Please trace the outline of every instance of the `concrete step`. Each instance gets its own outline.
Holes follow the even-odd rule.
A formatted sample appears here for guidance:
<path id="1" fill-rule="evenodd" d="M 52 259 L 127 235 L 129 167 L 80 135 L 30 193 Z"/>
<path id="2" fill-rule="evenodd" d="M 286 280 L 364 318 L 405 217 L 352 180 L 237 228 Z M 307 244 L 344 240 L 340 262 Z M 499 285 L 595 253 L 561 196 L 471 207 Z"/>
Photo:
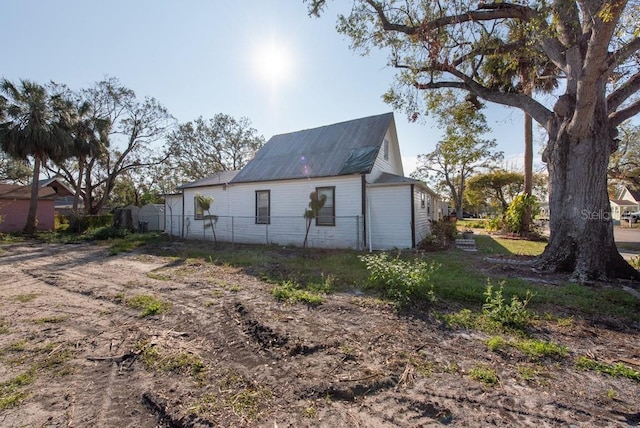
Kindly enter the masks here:
<path id="1" fill-rule="evenodd" d="M 476 246 L 475 241 L 472 237 L 471 239 L 456 239 L 455 242 L 456 248 L 461 249 L 464 251 L 472 252 L 476 252 L 477 250 Z"/>

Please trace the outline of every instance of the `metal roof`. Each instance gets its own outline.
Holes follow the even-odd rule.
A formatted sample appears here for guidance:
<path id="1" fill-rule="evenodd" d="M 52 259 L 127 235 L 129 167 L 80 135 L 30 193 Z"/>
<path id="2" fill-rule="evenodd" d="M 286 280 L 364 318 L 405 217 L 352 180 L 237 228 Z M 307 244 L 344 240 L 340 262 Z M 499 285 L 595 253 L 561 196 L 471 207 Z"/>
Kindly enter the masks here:
<path id="1" fill-rule="evenodd" d="M 426 190 L 430 193 L 437 196 L 437 193 L 431 189 L 422 181 L 407 177 L 397 175 L 389 173 L 383 172 L 378 178 L 369 183 L 369 185 L 395 185 L 410 184 L 414 184 Z"/>
<path id="2" fill-rule="evenodd" d="M 231 182 L 236 183 L 319 177 L 326 177 L 359 173 L 370 173 L 387 131 L 394 121 L 393 113 L 386 113 L 368 117 L 311 129 L 273 136 L 256 154 L 254 158 L 239 172 Z"/>
<path id="3" fill-rule="evenodd" d="M 176 187 L 177 190 L 188 188 L 211 186 L 227 184 L 237 175 L 239 171 L 235 170 L 230 171 L 222 171 L 209 176 L 199 180 Z"/>

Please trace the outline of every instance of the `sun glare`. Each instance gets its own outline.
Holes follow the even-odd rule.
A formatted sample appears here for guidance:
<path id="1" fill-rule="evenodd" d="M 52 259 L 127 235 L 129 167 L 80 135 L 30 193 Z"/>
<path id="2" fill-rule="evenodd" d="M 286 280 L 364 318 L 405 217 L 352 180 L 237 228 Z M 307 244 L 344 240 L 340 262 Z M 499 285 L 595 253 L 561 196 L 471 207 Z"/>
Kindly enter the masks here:
<path id="1" fill-rule="evenodd" d="M 256 71 L 261 78 L 274 84 L 287 81 L 292 75 L 292 71 L 293 63 L 291 54 L 285 45 L 273 42 L 263 44 L 263 45 L 257 48 L 255 56 L 255 63 Z"/>

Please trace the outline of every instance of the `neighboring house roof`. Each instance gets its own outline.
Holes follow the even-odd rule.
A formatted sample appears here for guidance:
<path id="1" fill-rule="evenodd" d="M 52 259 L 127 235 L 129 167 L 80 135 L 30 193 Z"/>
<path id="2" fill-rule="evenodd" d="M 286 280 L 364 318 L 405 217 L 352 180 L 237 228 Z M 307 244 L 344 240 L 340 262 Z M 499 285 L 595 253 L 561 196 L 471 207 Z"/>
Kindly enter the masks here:
<path id="1" fill-rule="evenodd" d="M 635 206 L 639 204 L 637 203 L 632 201 L 616 199 L 609 201 L 612 203 L 619 206 Z"/>
<path id="2" fill-rule="evenodd" d="M 67 196 L 73 193 L 69 188 L 57 179 L 49 179 L 45 180 L 40 180 L 39 183 L 38 199 L 55 199 L 61 197 Z M 31 199 L 31 186 L 29 185 L 24 186 L 22 185 L 0 184 L 0 199 Z"/>
<path id="3" fill-rule="evenodd" d="M 640 202 L 640 191 L 633 190 L 629 188 L 627 188 L 627 189 L 630 194 L 634 199 L 636 201 Z"/>
<path id="4" fill-rule="evenodd" d="M 240 171 L 234 170 L 232 171 L 223 171 L 216 173 L 212 175 L 196 181 L 179 186 L 176 189 L 178 190 L 188 188 L 205 187 L 209 186 L 222 185 L 229 183 Z"/>
<path id="5" fill-rule="evenodd" d="M 74 194 L 74 191 L 63 182 L 57 177 L 39 180 L 39 187 L 43 188 L 44 187 L 49 187 L 55 190 L 59 197 L 69 196 Z"/>
<path id="6" fill-rule="evenodd" d="M 370 173 L 387 131 L 393 123 L 393 113 L 387 113 L 306 130 L 273 136 L 256 154 L 254 158 L 239 172 L 231 182 L 235 183 L 335 176 L 359 173 Z"/>

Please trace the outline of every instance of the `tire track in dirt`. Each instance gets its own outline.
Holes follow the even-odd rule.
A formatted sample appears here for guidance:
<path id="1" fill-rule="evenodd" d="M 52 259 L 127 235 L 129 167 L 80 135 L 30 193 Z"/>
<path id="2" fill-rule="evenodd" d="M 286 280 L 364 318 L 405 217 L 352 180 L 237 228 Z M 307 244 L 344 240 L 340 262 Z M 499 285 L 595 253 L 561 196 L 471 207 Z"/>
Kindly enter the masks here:
<path id="1" fill-rule="evenodd" d="M 44 323 L 39 336 L 27 342 L 29 346 L 46 346 L 41 340 L 71 352 L 71 360 L 67 361 L 73 373 L 64 376 L 58 380 L 67 386 L 62 397 L 58 382 L 48 382 L 47 375 L 38 376 L 34 396 L 22 406 L 22 412 L 33 417 L 30 423 L 21 417 L 22 424 L 41 426 L 45 420 L 58 422 L 46 426 L 83 426 L 94 425 L 100 427 L 124 426 L 129 427 L 158 427 L 155 415 L 149 412 L 138 399 L 131 400 L 131 393 L 140 397 L 148 382 L 138 373 L 122 373 L 115 364 L 90 362 L 85 359 L 86 355 L 96 353 L 108 353 L 110 349 L 99 342 L 108 342 L 115 352 L 113 332 L 122 327 L 114 324 L 114 319 L 108 317 L 106 313 L 116 313 L 115 319 L 127 318 L 127 314 L 119 314 L 119 305 L 97 299 L 77 287 L 65 286 L 83 275 L 69 275 L 70 270 L 65 269 L 65 264 L 47 259 L 55 256 L 56 251 L 39 252 L 40 259 L 25 269 L 24 262 L 2 263 L 0 274 L 5 278 L 11 278 L 11 284 L 2 284 L 3 298 L 17 298 L 28 293 L 36 297 L 19 305 L 19 314 L 8 314 L 12 319 L 51 320 Z M 34 326 L 13 324 L 12 329 L 19 337 L 32 330 Z M 73 385 L 65 384 L 69 377 L 74 377 Z M 104 317 L 96 316 L 96 312 L 106 312 Z M 6 339 L 13 340 L 13 333 Z M 73 260 L 73 256 L 63 258 Z"/>

